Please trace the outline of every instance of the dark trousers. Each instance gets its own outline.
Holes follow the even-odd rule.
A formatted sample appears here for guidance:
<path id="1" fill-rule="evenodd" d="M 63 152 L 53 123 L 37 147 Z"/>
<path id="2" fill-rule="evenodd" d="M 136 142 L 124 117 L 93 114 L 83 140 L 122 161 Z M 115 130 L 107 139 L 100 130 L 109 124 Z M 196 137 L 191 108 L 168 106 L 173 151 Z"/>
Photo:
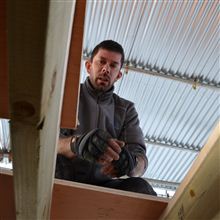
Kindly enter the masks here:
<path id="1" fill-rule="evenodd" d="M 100 166 L 97 164 L 93 164 L 85 160 L 78 158 L 71 160 L 61 155 L 57 155 L 57 158 L 55 176 L 56 178 L 61 179 L 78 182 L 90 184 L 100 186 L 117 189 L 147 194 L 152 195 L 157 195 L 149 183 L 145 180 L 139 177 L 133 177 L 125 178 L 113 179 L 100 173 Z"/>

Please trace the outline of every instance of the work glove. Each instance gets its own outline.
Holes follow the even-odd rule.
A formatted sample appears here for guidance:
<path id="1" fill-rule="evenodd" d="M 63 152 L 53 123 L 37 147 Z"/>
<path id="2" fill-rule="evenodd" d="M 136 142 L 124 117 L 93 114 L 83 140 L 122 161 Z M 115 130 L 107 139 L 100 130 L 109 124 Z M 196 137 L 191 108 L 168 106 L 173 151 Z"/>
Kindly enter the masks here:
<path id="1" fill-rule="evenodd" d="M 136 156 L 130 152 L 129 151 L 126 147 L 126 144 L 122 149 L 120 155 L 119 160 L 116 160 L 112 161 L 112 164 L 114 168 L 114 172 L 116 177 L 119 177 L 125 175 L 129 175 L 130 172 L 135 168 L 137 163 L 136 158 Z"/>
<path id="2" fill-rule="evenodd" d="M 89 161 L 93 162 L 97 161 L 100 157 L 104 153 L 107 148 L 107 140 L 112 137 L 105 131 L 101 129 L 95 129 L 91 131 L 90 132 L 80 136 L 76 137 L 74 142 L 70 143 L 71 150 L 75 153 L 80 157 Z"/>

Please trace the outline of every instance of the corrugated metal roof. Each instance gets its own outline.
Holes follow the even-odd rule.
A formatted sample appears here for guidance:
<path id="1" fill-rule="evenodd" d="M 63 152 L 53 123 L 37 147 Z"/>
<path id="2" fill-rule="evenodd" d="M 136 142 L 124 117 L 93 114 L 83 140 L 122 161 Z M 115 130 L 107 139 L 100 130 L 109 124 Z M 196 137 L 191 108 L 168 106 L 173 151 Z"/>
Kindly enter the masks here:
<path id="1" fill-rule="evenodd" d="M 139 113 L 140 123 L 143 130 L 148 148 L 149 167 L 144 177 L 151 179 L 177 183 L 181 182 L 199 151 L 204 145 L 211 131 L 219 119 L 220 100 L 219 49 L 219 6 L 218 1 L 142 1 L 91 1 L 87 2 L 87 12 L 84 41 L 84 56 L 89 56 L 94 46 L 102 40 L 111 39 L 118 41 L 124 47 L 127 65 L 135 67 L 137 71 L 128 70 L 128 74 L 124 74 L 123 79 L 116 84 L 115 91 L 121 96 L 134 102 Z M 194 89 L 191 85 L 182 82 L 140 73 L 143 70 L 168 75 L 176 79 L 182 79 L 195 81 Z M 211 87 L 198 87 L 197 82 Z M 84 73 L 82 79 L 85 79 L 85 68 Z"/>
<path id="2" fill-rule="evenodd" d="M 219 8 L 218 1 L 142 1 L 94 1 L 90 0 L 87 5 L 87 14 L 85 27 L 84 50 L 88 55 L 96 44 L 105 39 L 113 39 L 122 44 L 125 50 L 126 59 L 133 65 L 160 70 L 187 78 L 198 78 L 207 83 L 216 84 L 220 86 L 218 73 L 219 73 L 218 63 L 219 59 L 219 27 L 218 23 L 219 15 Z"/>
<path id="3" fill-rule="evenodd" d="M 147 139 L 160 139 L 160 142 L 175 142 L 184 146 L 186 145 L 200 148 L 203 146 L 207 136 L 219 117 L 219 111 L 220 106 L 219 97 L 219 93 L 213 90 L 203 88 L 199 88 L 195 90 L 190 85 L 179 82 L 146 75 L 138 73 L 129 72 L 116 86 L 116 90 L 118 94 L 136 103 L 136 107 L 141 119 L 141 126 Z"/>
<path id="4" fill-rule="evenodd" d="M 0 119 L 0 152 L 3 148 L 3 152 L 4 151 L 10 150 L 10 140 L 9 125 L 8 120 L 4 119 Z"/>
<path id="5" fill-rule="evenodd" d="M 187 172 L 191 164 L 196 157 L 197 153 L 186 151 L 177 150 L 172 148 L 166 148 L 153 145 L 148 145 L 147 155 L 148 155 L 149 162 L 149 166 L 147 171 L 144 176 L 147 178 L 176 183 L 180 183 Z"/>

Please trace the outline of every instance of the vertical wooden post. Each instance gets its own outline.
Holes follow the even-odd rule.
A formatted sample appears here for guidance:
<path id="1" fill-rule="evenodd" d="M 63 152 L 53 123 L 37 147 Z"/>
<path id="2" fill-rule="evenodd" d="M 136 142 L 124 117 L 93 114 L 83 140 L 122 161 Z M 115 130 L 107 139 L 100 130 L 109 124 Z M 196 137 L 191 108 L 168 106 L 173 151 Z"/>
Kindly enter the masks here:
<path id="1" fill-rule="evenodd" d="M 60 121 L 61 108 L 69 47 L 75 3 L 75 1 L 33 0 L 23 1 L 18 0 L 8 1 L 7 7 L 8 11 L 7 17 L 9 58 L 9 77 L 11 121 L 10 126 L 11 132 L 13 156 L 14 180 L 16 211 L 16 215 L 17 219 L 49 219 L 49 215 L 51 200 L 56 152 L 56 146 Z"/>
<path id="2" fill-rule="evenodd" d="M 76 2 L 74 19 L 72 33 L 68 63 L 64 94 L 63 105 L 61 117 L 61 127 L 68 128 L 75 128 L 77 125 L 77 115 L 78 105 L 79 87 L 80 75 L 82 55 L 83 39 L 84 28 L 84 24 L 86 8 L 86 0 L 81 0 Z"/>

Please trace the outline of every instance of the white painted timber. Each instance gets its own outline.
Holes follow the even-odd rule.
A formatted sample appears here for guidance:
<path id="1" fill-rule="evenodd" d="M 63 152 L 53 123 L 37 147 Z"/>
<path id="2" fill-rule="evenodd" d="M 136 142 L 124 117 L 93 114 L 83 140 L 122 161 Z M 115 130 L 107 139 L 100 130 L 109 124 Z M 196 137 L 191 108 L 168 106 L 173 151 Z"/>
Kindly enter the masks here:
<path id="1" fill-rule="evenodd" d="M 10 116 L 11 120 L 10 124 L 13 155 L 14 181 L 16 212 L 16 219 L 49 219 L 52 193 L 57 141 L 60 122 L 61 106 L 62 101 L 68 56 L 73 17 L 75 6 L 75 1 L 37 0 L 24 1 L 16 0 L 14 1 L 7 1 L 7 16 L 9 67 L 9 76 Z"/>
<path id="2" fill-rule="evenodd" d="M 173 219 L 188 220 L 202 220 L 215 219 L 219 216 L 220 208 L 220 122 L 219 122 L 195 161 L 189 172 L 182 182 L 173 198 L 169 202 L 167 207 L 159 220 L 169 220 Z"/>

